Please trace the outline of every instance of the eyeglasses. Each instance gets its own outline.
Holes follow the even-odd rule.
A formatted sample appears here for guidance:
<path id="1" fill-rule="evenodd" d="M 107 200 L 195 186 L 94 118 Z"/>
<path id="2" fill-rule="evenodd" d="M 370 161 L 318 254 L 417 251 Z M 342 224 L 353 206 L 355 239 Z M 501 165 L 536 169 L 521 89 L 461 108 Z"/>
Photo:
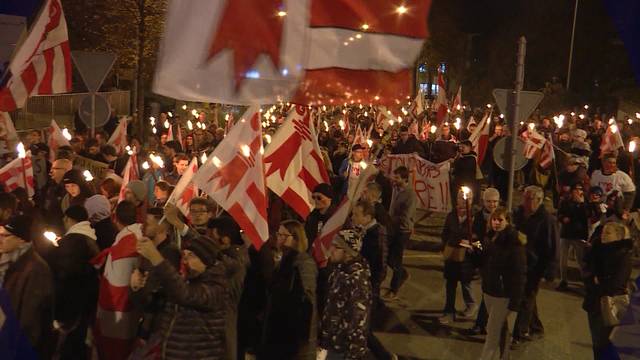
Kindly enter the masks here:
<path id="1" fill-rule="evenodd" d="M 276 233 L 276 236 L 279 238 L 285 238 L 285 239 L 293 235 L 285 233 L 278 233 L 280 232 Z"/>

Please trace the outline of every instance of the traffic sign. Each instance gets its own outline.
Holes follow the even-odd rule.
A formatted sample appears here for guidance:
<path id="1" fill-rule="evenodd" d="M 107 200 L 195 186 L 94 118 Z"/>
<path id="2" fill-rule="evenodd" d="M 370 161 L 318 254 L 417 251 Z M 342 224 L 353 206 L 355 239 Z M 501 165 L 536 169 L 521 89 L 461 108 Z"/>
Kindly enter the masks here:
<path id="1" fill-rule="evenodd" d="M 508 146 L 508 137 L 504 137 L 497 141 L 494 147 L 493 152 L 493 158 L 495 163 L 503 170 L 508 171 L 509 169 L 508 159 L 509 155 Z M 518 137 L 515 146 L 515 155 L 514 170 L 520 170 L 527 164 L 528 160 L 524 155 L 524 150 L 525 144 L 523 140 Z"/>
<path id="2" fill-rule="evenodd" d="M 520 94 L 519 114 L 517 119 L 515 119 L 516 123 L 522 121 L 526 121 L 535 110 L 543 99 L 544 95 L 543 93 L 535 91 L 521 91 Z M 493 96 L 501 112 L 505 114 L 509 114 L 509 110 L 513 103 L 513 97 L 514 89 L 493 89 Z"/>
<path id="3" fill-rule="evenodd" d="M 72 57 L 77 68 L 87 88 L 91 92 L 95 92 L 99 89 L 107 75 L 115 63 L 116 55 L 112 53 L 104 53 L 81 51 L 72 51 Z"/>
<path id="4" fill-rule="evenodd" d="M 102 126 L 107 123 L 111 115 L 110 104 L 104 97 L 94 93 L 84 97 L 80 103 L 78 111 L 81 119 L 88 127 L 93 128 Z M 96 114 L 94 119 L 91 114 Z"/>

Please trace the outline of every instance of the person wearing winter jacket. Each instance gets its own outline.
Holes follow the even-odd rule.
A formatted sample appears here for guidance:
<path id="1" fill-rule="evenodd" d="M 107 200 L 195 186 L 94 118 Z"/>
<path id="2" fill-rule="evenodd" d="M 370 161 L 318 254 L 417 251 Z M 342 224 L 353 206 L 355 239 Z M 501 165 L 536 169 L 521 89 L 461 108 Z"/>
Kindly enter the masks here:
<path id="1" fill-rule="evenodd" d="M 267 290 L 268 296 L 265 313 L 261 348 L 258 353 L 258 359 L 306 359 L 311 360 L 316 358 L 317 324 L 316 293 L 318 270 L 315 262 L 307 252 L 307 241 L 302 223 L 292 220 L 288 220 L 281 223 L 276 235 L 278 243 L 282 243 L 280 259 L 276 264 Z"/>
<path id="2" fill-rule="evenodd" d="M 238 315 L 239 311 L 238 307 L 242 296 L 244 285 L 249 263 L 249 257 L 248 250 L 242 239 L 240 228 L 232 218 L 223 216 L 209 220 L 208 228 L 210 229 L 211 240 L 219 248 L 218 258 L 224 266 L 226 271 L 226 277 L 229 281 L 229 299 L 228 306 L 226 310 L 226 351 L 228 360 L 236 360 L 238 348 Z"/>
<path id="3" fill-rule="evenodd" d="M 458 155 L 453 162 L 451 169 L 451 187 L 453 198 L 454 200 L 458 190 L 463 186 L 467 186 L 472 190 L 474 195 L 478 193 L 478 182 L 476 178 L 478 168 L 477 163 L 477 155 L 473 150 L 473 146 L 470 140 L 464 140 L 458 144 Z"/>
<path id="4" fill-rule="evenodd" d="M 88 214 L 84 207 L 77 205 L 69 207 L 65 212 L 63 222 L 67 231 L 48 254 L 47 261 L 53 273 L 55 294 L 54 318 L 59 324 L 58 330 L 64 339 L 58 346 L 56 353 L 63 359 L 86 359 L 87 352 L 85 341 L 88 326 L 93 313 L 97 299 L 98 285 L 97 271 L 88 261 L 98 254 L 99 250 L 97 245 L 95 232 L 88 221 Z"/>
<path id="5" fill-rule="evenodd" d="M 321 325 L 320 348 L 327 350 L 327 360 L 338 359 L 366 359 L 368 355 L 367 344 L 367 336 L 370 325 L 370 312 L 372 304 L 371 287 L 370 279 L 371 275 L 367 262 L 359 255 L 362 245 L 362 238 L 352 230 L 342 230 L 334 240 L 330 259 L 331 263 L 331 271 L 329 277 L 329 289 L 326 307 L 322 315 Z"/>
<path id="6" fill-rule="evenodd" d="M 556 268 L 556 252 L 559 234 L 555 217 L 546 210 L 543 203 L 544 193 L 540 187 L 530 186 L 524 189 L 523 203 L 513 213 L 513 223 L 517 230 L 526 235 L 527 239 L 526 249 L 527 253 L 527 278 L 523 300 L 518 315 L 513 335 L 513 343 L 517 346 L 523 341 L 531 340 L 535 337 L 542 337 L 544 333 L 544 327 L 538 316 L 537 305 L 537 296 L 540 282 L 543 278 L 548 281 L 553 281 L 555 274 Z"/>
<path id="7" fill-rule="evenodd" d="M 585 200 L 583 183 L 576 183 L 571 186 L 571 198 L 561 202 L 557 215 L 561 224 L 560 245 L 560 277 L 561 281 L 557 289 L 563 291 L 568 289 L 567 275 L 569 246 L 573 248 L 576 254 L 576 257 L 581 273 L 583 268 L 583 261 L 584 249 L 588 239 L 589 233 L 589 219 L 589 212 Z"/>
<path id="8" fill-rule="evenodd" d="M 472 194 L 467 194 L 465 199 L 462 191 L 458 191 L 456 203 L 456 208 L 447 215 L 441 237 L 444 247 L 444 276 L 446 280 L 445 305 L 442 315 L 439 320 L 441 324 L 447 324 L 455 320 L 456 312 L 455 306 L 458 282 L 460 282 L 463 296 L 466 307 L 464 311 L 464 317 L 469 318 L 475 316 L 478 308 L 471 292 L 471 281 L 475 273 L 474 255 L 470 244 L 478 240 L 469 232 L 470 226 L 469 222 L 473 223 L 472 214 L 466 211 L 470 211 Z"/>
<path id="9" fill-rule="evenodd" d="M 53 280 L 50 268 L 47 264 L 33 248 L 31 231 L 32 219 L 21 214 L 10 219 L 8 223 L 0 227 L 0 285 L 7 294 L 12 308 L 23 332 L 32 347 L 43 359 L 48 357 L 48 344 L 51 334 L 53 319 L 52 315 L 54 298 L 54 291 Z M 0 359 L 5 354 L 0 350 Z"/>
<path id="10" fill-rule="evenodd" d="M 512 227 L 509 214 L 506 208 L 500 207 L 493 212 L 490 217 L 490 228 L 481 249 L 483 262 L 481 270 L 483 295 L 489 315 L 487 326 L 487 335 L 481 356 L 481 360 L 491 360 L 499 351 L 503 326 L 506 321 L 513 330 L 516 313 L 519 309 L 522 299 L 526 277 L 526 252 L 525 248 L 526 238 Z M 507 358 L 510 346 L 510 339 L 508 335 L 504 341 L 504 349 L 502 355 L 503 360 Z"/>
<path id="11" fill-rule="evenodd" d="M 632 258 L 633 242 L 628 227 L 621 222 L 619 216 L 610 216 L 595 231 L 591 238 L 590 245 L 587 249 L 584 260 L 585 264 L 584 282 L 586 291 L 583 305 L 583 309 L 587 312 L 593 347 L 594 360 L 620 359 L 620 358 L 612 344 L 610 338 L 613 328 L 604 322 L 602 312 L 601 301 L 604 296 L 611 297 L 628 294 L 627 283 L 630 277 L 632 269 Z"/>
<path id="12" fill-rule="evenodd" d="M 185 245 L 182 261 L 187 271 L 187 279 L 183 278 L 173 266 L 163 258 L 151 239 L 143 237 L 137 241 L 136 248 L 138 253 L 150 262 L 166 292 L 168 301 L 158 316 L 157 326 L 154 330 L 147 345 L 148 350 L 157 350 L 155 359 L 184 360 L 205 359 L 220 360 L 225 359 L 225 322 L 228 297 L 228 290 L 224 267 L 216 258 L 217 251 L 211 242 L 203 238 L 195 238 Z"/>
<path id="13" fill-rule="evenodd" d="M 103 250 L 110 247 L 113 243 L 117 234 L 117 231 L 111 219 L 111 202 L 103 195 L 95 195 L 85 200 L 85 207 L 88 213 L 89 221 L 95 232 L 97 244 L 100 250 Z"/>

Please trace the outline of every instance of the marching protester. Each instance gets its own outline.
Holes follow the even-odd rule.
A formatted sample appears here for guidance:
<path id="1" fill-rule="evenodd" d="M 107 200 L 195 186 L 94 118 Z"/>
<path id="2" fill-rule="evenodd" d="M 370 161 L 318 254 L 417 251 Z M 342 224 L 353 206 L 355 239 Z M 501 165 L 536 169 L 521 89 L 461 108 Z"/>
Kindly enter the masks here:
<path id="1" fill-rule="evenodd" d="M 544 328 L 539 316 L 537 304 L 537 297 L 541 280 L 544 279 L 550 281 L 554 279 L 558 238 L 558 233 L 556 220 L 546 209 L 543 203 L 544 193 L 540 187 L 534 186 L 528 186 L 524 191 L 523 203 L 514 211 L 513 220 L 514 227 L 526 236 L 527 269 L 524 293 L 514 328 L 513 335 L 513 345 L 520 345 L 525 341 L 533 340 L 544 336 Z"/>
<path id="2" fill-rule="evenodd" d="M 500 193 L 494 188 L 488 187 L 482 194 L 482 209 L 475 213 L 473 217 L 472 231 L 475 238 L 483 244 L 490 226 L 490 222 L 489 221 L 492 213 L 497 209 L 500 204 Z M 471 335 L 481 335 L 486 334 L 486 329 L 488 317 L 487 309 L 483 298 L 482 299 L 478 312 L 474 326 L 467 332 Z M 476 255 L 475 262 L 482 261 L 482 255 Z"/>
<path id="3" fill-rule="evenodd" d="M 0 284 L 7 294 L 23 334 L 40 357 L 48 358 L 50 351 L 49 342 L 52 336 L 54 296 L 54 282 L 51 270 L 45 261 L 33 250 L 32 241 L 34 237 L 32 230 L 32 219 L 22 214 L 11 218 L 8 222 L 0 227 Z M 16 343 L 21 342 L 20 334 L 16 333 L 11 340 Z"/>
<path id="4" fill-rule="evenodd" d="M 393 170 L 392 180 L 394 189 L 390 206 L 389 213 L 391 217 L 391 227 L 389 231 L 390 236 L 389 241 L 388 264 L 391 268 L 393 273 L 387 298 L 392 300 L 397 298 L 398 293 L 401 287 L 409 277 L 409 274 L 403 265 L 403 257 L 404 251 L 410 239 L 414 226 L 416 206 L 416 195 L 409 183 L 409 171 L 405 166 L 401 166 Z"/>
<path id="5" fill-rule="evenodd" d="M 459 189 L 456 199 L 456 207 L 447 216 L 442 232 L 441 238 L 444 246 L 443 250 L 444 264 L 444 276 L 446 280 L 445 303 L 443 314 L 439 319 L 440 324 L 449 324 L 455 320 L 457 314 L 455 306 L 458 283 L 460 283 L 464 300 L 466 307 L 462 313 L 465 318 L 475 317 L 478 307 L 471 293 L 471 281 L 475 272 L 475 267 L 471 252 L 473 251 L 471 244 L 479 240 L 471 233 L 473 220 L 470 209 L 473 196 L 471 192 L 465 193 Z"/>
<path id="6" fill-rule="evenodd" d="M 313 189 L 312 198 L 315 204 L 314 210 L 309 215 L 306 220 L 304 225 L 306 237 L 309 242 L 307 251 L 311 249 L 314 241 L 324 225 L 332 214 L 335 208 L 333 204 L 334 194 L 333 190 L 329 184 L 319 184 Z"/>
<path id="7" fill-rule="evenodd" d="M 268 290 L 261 349 L 258 355 L 258 359 L 315 359 L 316 355 L 317 323 L 316 287 L 318 272 L 316 265 L 311 257 L 307 253 L 307 240 L 303 225 L 295 220 L 289 220 L 280 224 L 276 237 L 278 242 L 282 242 L 282 251 L 275 266 Z"/>
<path id="8" fill-rule="evenodd" d="M 54 313 L 54 318 L 57 322 L 56 330 L 59 334 L 56 349 L 56 355 L 63 359 L 77 358 L 82 359 L 87 358 L 88 353 L 85 343 L 86 333 L 94 312 L 97 298 L 98 286 L 97 271 L 90 265 L 90 260 L 98 254 L 99 250 L 96 240 L 96 235 L 88 220 L 89 216 L 85 208 L 79 205 L 69 206 L 65 213 L 63 219 L 65 226 L 66 232 L 48 254 L 47 260 L 54 277 L 55 302 Z"/>
<path id="9" fill-rule="evenodd" d="M 622 171 L 617 169 L 617 159 L 615 153 L 608 153 L 603 155 L 602 160 L 602 169 L 595 170 L 591 176 L 591 186 L 597 186 L 601 188 L 605 195 L 615 194 L 623 199 L 622 206 L 627 211 L 632 207 L 635 197 L 636 188 L 630 176 Z"/>
<path id="10" fill-rule="evenodd" d="M 333 241 L 333 246 L 330 260 L 333 265 L 328 280 L 329 288 L 328 292 L 327 303 L 323 312 L 321 322 L 320 347 L 328 352 L 326 359 L 365 359 L 368 353 L 367 344 L 370 322 L 370 312 L 372 301 L 370 278 L 371 274 L 367 262 L 359 255 L 362 245 L 362 239 L 359 234 L 349 230 L 343 230 Z"/>
<path id="11" fill-rule="evenodd" d="M 582 274 L 584 266 L 583 261 L 585 248 L 589 238 L 589 216 L 586 202 L 585 201 L 585 191 L 582 183 L 574 183 L 571 187 L 571 198 L 561 201 L 557 215 L 561 225 L 560 240 L 560 257 L 559 261 L 560 273 L 560 283 L 557 290 L 568 290 L 568 276 L 567 278 L 569 247 L 573 248 L 580 271 Z"/>
<path id="12" fill-rule="evenodd" d="M 493 359 L 496 354 L 500 353 L 500 344 L 503 344 L 501 359 L 508 359 L 511 339 L 507 334 L 503 324 L 508 323 L 508 329 L 515 329 L 516 314 L 520 309 L 526 278 L 527 260 L 525 246 L 526 240 L 525 236 L 514 229 L 510 222 L 510 217 L 506 208 L 500 207 L 491 213 L 489 220 L 489 228 L 480 250 L 482 254 L 482 268 L 481 273 L 483 297 L 488 313 L 487 334 L 480 359 L 487 360 Z"/>

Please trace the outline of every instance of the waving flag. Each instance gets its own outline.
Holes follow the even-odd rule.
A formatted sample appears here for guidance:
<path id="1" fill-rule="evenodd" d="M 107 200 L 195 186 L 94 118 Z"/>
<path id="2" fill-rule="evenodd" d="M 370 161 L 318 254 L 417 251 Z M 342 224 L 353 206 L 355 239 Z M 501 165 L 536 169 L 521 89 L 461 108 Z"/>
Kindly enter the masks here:
<path id="1" fill-rule="evenodd" d="M 292 1 L 272 0 L 199 0 L 185 1 L 173 0 L 169 4 L 165 30 L 154 83 L 154 92 L 167 96 L 198 101 L 244 104 L 253 103 L 274 103 L 284 99 L 300 104 L 340 104 L 347 102 L 394 104 L 409 95 L 414 62 L 421 50 L 424 39 L 428 36 L 427 21 L 432 0 L 405 0 L 402 4 L 386 0 L 308 0 Z M 216 82 L 206 81 L 214 77 Z"/>
<path id="2" fill-rule="evenodd" d="M 34 95 L 62 93 L 71 91 L 72 70 L 66 20 L 65 20 L 60 0 L 47 0 L 37 18 L 30 29 L 29 34 L 14 55 L 9 67 L 9 76 L 5 86 L 0 88 L 0 111 L 8 112 L 23 107 L 28 97 Z"/>
<path id="3" fill-rule="evenodd" d="M 343 227 L 354 205 L 360 198 L 367 184 L 374 178 L 379 170 L 374 166 L 368 166 L 360 175 L 356 181 L 355 186 L 350 186 L 347 194 L 338 206 L 335 211 L 323 226 L 312 246 L 312 253 L 319 267 L 325 267 L 328 262 L 331 245 L 334 238 Z"/>
<path id="4" fill-rule="evenodd" d="M 415 98 L 410 107 L 410 109 L 415 116 L 417 116 L 423 113 L 425 109 L 424 103 L 425 99 L 422 89 L 419 89 Z"/>
<path id="5" fill-rule="evenodd" d="M 55 120 L 52 120 L 49 130 L 48 146 L 50 150 L 50 161 L 53 162 L 56 158 L 56 153 L 59 147 L 64 146 L 70 146 L 69 142 L 63 135 L 61 130 Z"/>
<path id="6" fill-rule="evenodd" d="M 489 137 L 491 113 L 485 115 L 471 135 L 470 134 L 469 140 L 472 142 L 474 150 L 478 157 L 478 164 L 482 164 L 484 158 L 486 153 Z"/>
<path id="7" fill-rule="evenodd" d="M 138 264 L 138 255 L 136 251 L 137 239 L 142 238 L 142 224 L 133 224 L 124 228 L 118 233 L 112 246 L 104 250 L 90 261 L 98 269 L 104 266 L 104 272 L 99 285 L 98 305 L 94 330 L 94 335 L 99 357 L 103 359 L 127 359 L 133 348 L 137 333 L 139 317 L 129 299 L 129 285 L 131 274 Z"/>
<path id="8" fill-rule="evenodd" d="M 271 143 L 266 150 L 264 156 L 266 185 L 279 196 L 305 220 L 315 205 L 312 199 L 312 191 L 319 183 L 329 183 L 329 179 L 317 140 L 317 135 L 310 116 L 310 110 L 304 106 L 296 106 L 291 111 L 281 127 L 273 137 Z"/>
<path id="9" fill-rule="evenodd" d="M 542 150 L 547 140 L 539 133 L 535 129 L 531 129 L 526 132 L 522 134 L 525 139 L 524 156 L 529 159 L 533 159 L 536 154 L 539 150 Z"/>
<path id="10" fill-rule="evenodd" d="M 118 154 L 120 154 L 124 152 L 127 145 L 127 121 L 126 117 L 122 117 L 120 120 L 118 125 L 109 139 L 107 143 L 114 146 Z"/>
<path id="11" fill-rule="evenodd" d="M 196 173 L 193 180 L 197 187 L 209 195 L 234 218 L 258 250 L 268 238 L 267 209 L 267 203 L 263 161 L 262 133 L 259 110 L 257 106 L 252 106 L 245 113 L 245 117 L 235 124 L 229 133 L 210 155 L 208 159 Z"/>
<path id="12" fill-rule="evenodd" d="M 197 196 L 197 188 L 193 182 L 193 178 L 198 169 L 198 161 L 196 157 L 194 157 L 186 170 L 177 183 L 166 203 L 170 203 L 175 204 L 178 209 L 187 217 L 189 216 L 189 204 L 192 199 Z"/>
<path id="13" fill-rule="evenodd" d="M 601 152 L 601 158 L 605 154 L 618 150 L 620 147 L 624 147 L 624 143 L 621 136 L 620 132 L 616 124 L 613 124 L 608 126 L 604 135 L 603 135 L 600 147 Z"/>
<path id="14" fill-rule="evenodd" d="M 30 150 L 28 151 L 24 159 L 17 158 L 10 162 L 0 169 L 0 186 L 4 187 L 7 192 L 12 191 L 20 187 L 26 189 L 29 196 L 30 197 L 34 196 L 35 192 L 33 169 Z"/>
<path id="15" fill-rule="evenodd" d="M 0 155 L 7 153 L 12 153 L 15 149 L 15 145 L 19 142 L 19 138 L 9 113 L 4 112 L 0 112 Z"/>
<path id="16" fill-rule="evenodd" d="M 437 96 L 433 104 L 432 110 L 436 112 L 436 124 L 438 127 L 444 122 L 447 117 L 447 112 L 448 108 L 447 97 L 445 86 L 444 79 L 442 72 L 438 72 L 438 78 L 437 82 L 438 90 Z"/>
<path id="17" fill-rule="evenodd" d="M 461 86 L 459 86 L 457 93 L 452 102 L 452 106 L 451 107 L 452 111 L 460 111 L 462 110 L 461 93 Z"/>
<path id="18" fill-rule="evenodd" d="M 123 171 L 123 179 L 120 190 L 118 201 L 119 203 L 125 199 L 125 191 L 129 182 L 133 180 L 138 180 L 139 178 L 137 160 L 137 156 L 134 148 L 133 154 L 129 158 L 127 162 Z"/>

